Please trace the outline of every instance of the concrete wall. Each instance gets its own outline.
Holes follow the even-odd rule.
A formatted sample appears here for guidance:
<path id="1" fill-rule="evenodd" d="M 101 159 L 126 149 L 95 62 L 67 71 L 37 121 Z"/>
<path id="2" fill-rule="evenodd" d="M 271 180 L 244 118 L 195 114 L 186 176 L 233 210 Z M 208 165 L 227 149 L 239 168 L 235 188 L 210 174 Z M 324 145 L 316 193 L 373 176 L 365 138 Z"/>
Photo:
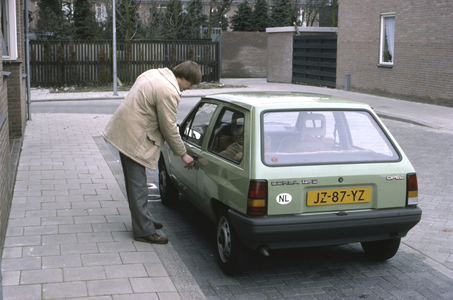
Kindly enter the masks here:
<path id="1" fill-rule="evenodd" d="M 344 88 L 344 79 L 346 74 L 350 74 L 350 86 L 351 90 L 433 104 L 453 106 L 453 35 L 451 34 L 453 14 L 453 1 L 424 1 L 392 0 L 384 1 L 362 0 L 359 6 L 355 0 L 342 0 L 339 9 L 339 23 L 337 65 L 337 88 Z M 379 67 L 380 25 L 380 13 L 395 12 L 395 38 L 394 63 L 392 68 Z"/>
<path id="2" fill-rule="evenodd" d="M 293 37 L 296 33 L 296 29 L 293 27 L 279 27 L 277 28 L 267 28 L 266 33 L 268 34 L 267 45 L 267 51 L 268 55 L 267 58 L 267 81 L 269 82 L 292 83 L 293 44 Z M 297 27 L 301 35 L 333 34 L 337 32 L 337 28 L 327 27 Z"/>
<path id="3" fill-rule="evenodd" d="M 226 78 L 265 78 L 267 75 L 267 34 L 264 32 L 224 32 L 222 34 L 222 68 L 221 77 Z"/>

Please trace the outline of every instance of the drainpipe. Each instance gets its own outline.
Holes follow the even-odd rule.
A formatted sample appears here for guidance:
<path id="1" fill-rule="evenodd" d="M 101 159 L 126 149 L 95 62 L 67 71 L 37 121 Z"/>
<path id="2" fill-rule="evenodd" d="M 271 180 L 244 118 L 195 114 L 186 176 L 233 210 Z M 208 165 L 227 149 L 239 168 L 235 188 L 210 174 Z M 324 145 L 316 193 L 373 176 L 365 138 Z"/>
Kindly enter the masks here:
<path id="1" fill-rule="evenodd" d="M 28 4 L 28 0 L 25 0 L 25 11 L 24 9 L 25 18 L 24 22 L 25 28 L 25 52 L 26 68 L 27 78 L 26 76 L 27 86 L 27 120 L 31 120 L 31 113 L 30 109 L 31 103 L 30 83 L 31 77 L 30 64 L 30 60 L 29 39 L 29 17 Z"/>

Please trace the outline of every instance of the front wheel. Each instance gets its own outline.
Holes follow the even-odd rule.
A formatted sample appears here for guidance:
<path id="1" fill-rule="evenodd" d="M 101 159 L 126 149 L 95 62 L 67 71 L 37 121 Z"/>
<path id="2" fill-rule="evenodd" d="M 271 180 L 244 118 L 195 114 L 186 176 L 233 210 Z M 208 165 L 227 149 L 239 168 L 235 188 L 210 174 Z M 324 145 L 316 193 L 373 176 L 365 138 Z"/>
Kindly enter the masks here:
<path id="1" fill-rule="evenodd" d="M 389 259 L 393 257 L 398 251 L 401 239 L 399 238 L 392 239 L 386 240 L 367 242 L 362 242 L 361 245 L 363 249 L 368 257 L 374 260 L 381 261 Z"/>
<path id="2" fill-rule="evenodd" d="M 159 173 L 159 187 L 161 198 L 162 204 L 166 206 L 172 206 L 176 204 L 178 200 L 179 195 L 179 191 L 178 190 L 171 180 L 167 172 L 165 165 L 162 158 L 159 161 L 159 167 L 158 165 Z"/>
<path id="3" fill-rule="evenodd" d="M 224 209 L 219 213 L 219 217 L 217 223 L 217 233 L 216 237 L 218 250 L 217 252 L 221 270 L 228 275 L 233 275 L 241 273 L 244 269 L 248 260 L 248 249 L 243 245 L 232 226 L 226 209 Z"/>

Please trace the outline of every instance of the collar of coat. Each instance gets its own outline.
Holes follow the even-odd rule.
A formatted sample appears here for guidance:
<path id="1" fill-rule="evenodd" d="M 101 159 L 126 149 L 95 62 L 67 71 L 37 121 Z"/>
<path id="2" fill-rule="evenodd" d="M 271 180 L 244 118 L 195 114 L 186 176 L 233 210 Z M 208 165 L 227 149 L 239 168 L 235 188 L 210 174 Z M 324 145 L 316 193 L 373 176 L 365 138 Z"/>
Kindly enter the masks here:
<path id="1" fill-rule="evenodd" d="M 179 95 L 180 97 L 182 93 L 182 91 L 181 93 L 180 88 L 175 76 L 171 70 L 167 68 L 159 68 L 158 70 L 160 74 L 170 82 L 175 88 Z"/>

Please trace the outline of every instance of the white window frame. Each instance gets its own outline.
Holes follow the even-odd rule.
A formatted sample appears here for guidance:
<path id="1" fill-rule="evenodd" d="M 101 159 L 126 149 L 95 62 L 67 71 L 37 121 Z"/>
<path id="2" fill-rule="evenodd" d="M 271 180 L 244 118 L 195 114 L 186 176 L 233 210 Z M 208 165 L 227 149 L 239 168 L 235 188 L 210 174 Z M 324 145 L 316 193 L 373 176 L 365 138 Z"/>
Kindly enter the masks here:
<path id="1" fill-rule="evenodd" d="M 395 55 L 394 51 L 394 47 L 393 46 L 393 50 L 392 61 L 388 62 L 384 61 L 384 51 L 386 35 L 385 34 L 385 22 L 384 22 L 386 18 L 395 18 L 395 14 L 396 13 L 393 12 L 389 13 L 382 13 L 380 16 L 381 21 L 380 24 L 380 40 L 379 61 L 379 65 L 389 67 L 393 66 L 394 62 Z M 393 36 L 393 45 L 394 45 L 395 39 Z M 395 33 L 394 31 L 394 35 L 395 37 Z"/>
<path id="2" fill-rule="evenodd" d="M 16 1 L 14 0 L 0 0 L 2 1 L 2 5 L 0 9 L 3 9 L 3 1 L 7 1 L 5 2 L 8 7 L 8 33 L 9 51 L 8 55 L 2 55 L 2 59 L 5 60 L 17 60 L 18 56 L 17 41 L 17 32 L 16 9 Z"/>

